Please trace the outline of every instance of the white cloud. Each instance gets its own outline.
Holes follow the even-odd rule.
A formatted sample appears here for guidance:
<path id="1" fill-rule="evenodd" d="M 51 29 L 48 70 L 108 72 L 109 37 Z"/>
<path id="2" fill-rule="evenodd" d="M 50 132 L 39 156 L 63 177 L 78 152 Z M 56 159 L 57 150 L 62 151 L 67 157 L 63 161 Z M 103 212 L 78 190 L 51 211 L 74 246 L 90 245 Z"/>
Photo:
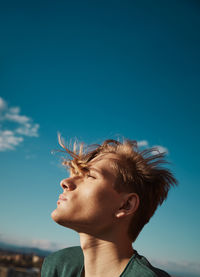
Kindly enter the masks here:
<path id="1" fill-rule="evenodd" d="M 5 101 L 1 96 L 0 99 L 0 111 L 4 110 L 5 109 L 7 105 Z"/>
<path id="2" fill-rule="evenodd" d="M 27 154 L 25 157 L 25 159 L 30 160 L 31 159 L 35 159 L 37 156 L 34 154 Z"/>
<path id="3" fill-rule="evenodd" d="M 11 107 L 10 109 L 9 107 L 9 112 L 13 114 L 19 114 L 20 112 L 20 108 L 18 107 Z"/>
<path id="4" fill-rule="evenodd" d="M 152 154 L 155 155 L 160 153 L 164 153 L 169 154 L 169 152 L 167 148 L 163 146 L 159 145 L 156 145 L 152 147 L 155 148 L 155 151 L 152 151 Z M 137 142 L 138 147 L 149 147 L 149 144 L 147 140 L 142 140 Z"/>
<path id="5" fill-rule="evenodd" d="M 19 107 L 8 107 L 8 105 L 5 100 L 1 97 L 0 98 L 0 123 L 1 121 L 0 130 L 0 151 L 14 150 L 24 139 L 25 136 L 32 137 L 38 137 L 39 124 L 35 123 L 33 123 L 33 120 L 29 117 L 25 115 L 21 115 Z M 11 129 L 5 125 L 10 122 L 15 125 L 15 127 Z"/>
<path id="6" fill-rule="evenodd" d="M 12 150 L 23 141 L 23 137 L 19 137 L 15 136 L 15 135 L 12 131 L 8 130 L 1 131 L 0 129 L 0 151 Z"/>
<path id="7" fill-rule="evenodd" d="M 57 242 L 53 242 L 49 240 L 45 239 L 31 239 L 25 238 L 18 236 L 13 236 L 1 233 L 0 236 L 0 242 L 9 243 L 7 244 L 23 247 L 33 247 L 45 250 L 56 251 L 56 250 L 71 246 L 73 245 L 67 245 L 64 243 Z"/>
<path id="8" fill-rule="evenodd" d="M 21 115 L 17 114 L 15 114 L 9 111 L 9 113 L 6 113 L 4 119 L 5 120 L 7 120 L 19 123 L 19 124 L 23 124 L 29 122 L 30 120 L 31 119 L 26 116 Z"/>
<path id="9" fill-rule="evenodd" d="M 156 150 L 151 153 L 155 155 L 157 155 L 155 154 L 164 153 L 168 154 L 169 152 L 167 148 L 159 145 L 155 145 L 157 146 L 152 146 L 158 150 L 156 152 Z"/>
<path id="10" fill-rule="evenodd" d="M 32 247 L 41 248 L 39 249 L 48 250 L 57 251 L 55 250 L 61 249 L 67 246 L 62 243 L 52 242 L 48 240 L 42 239 L 35 239 L 31 241 L 29 245 Z"/>
<path id="11" fill-rule="evenodd" d="M 161 260 L 154 260 L 152 259 L 151 261 L 153 265 L 168 271 L 175 272 L 173 273 L 180 274 L 184 273 L 187 274 L 183 276 L 185 276 L 190 274 L 194 274 L 198 276 L 200 276 L 200 263 L 196 262 L 184 261 L 168 261 L 170 260 L 165 261 Z"/>
<path id="12" fill-rule="evenodd" d="M 32 125 L 28 123 L 25 124 L 21 127 L 20 127 L 15 130 L 17 134 L 18 133 L 22 135 L 34 137 L 38 137 L 38 134 L 39 124 L 32 124 Z"/>
<path id="13" fill-rule="evenodd" d="M 146 146 L 148 146 L 148 141 L 144 140 L 140 141 L 138 141 L 137 144 L 139 147 Z"/>

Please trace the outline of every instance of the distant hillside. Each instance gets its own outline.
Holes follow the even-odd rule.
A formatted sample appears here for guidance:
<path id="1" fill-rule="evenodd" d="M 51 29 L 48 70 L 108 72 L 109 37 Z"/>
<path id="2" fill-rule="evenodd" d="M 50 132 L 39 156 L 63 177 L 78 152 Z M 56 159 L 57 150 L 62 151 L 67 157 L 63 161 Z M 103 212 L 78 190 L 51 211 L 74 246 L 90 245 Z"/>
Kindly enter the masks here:
<path id="1" fill-rule="evenodd" d="M 50 251 L 41 249 L 32 247 L 22 247 L 10 244 L 4 243 L 5 242 L 0 242 L 0 251 L 1 249 L 5 251 L 7 250 L 8 251 L 14 252 L 27 254 L 32 253 L 37 254 L 39 256 L 44 257 L 50 254 L 52 252 Z"/>

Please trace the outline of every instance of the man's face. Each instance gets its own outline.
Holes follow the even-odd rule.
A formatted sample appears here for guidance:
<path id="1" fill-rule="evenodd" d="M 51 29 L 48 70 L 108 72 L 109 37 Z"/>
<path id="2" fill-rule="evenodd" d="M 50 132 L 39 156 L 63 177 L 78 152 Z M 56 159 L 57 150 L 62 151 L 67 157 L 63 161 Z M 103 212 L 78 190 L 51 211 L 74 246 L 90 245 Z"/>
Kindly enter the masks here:
<path id="1" fill-rule="evenodd" d="M 72 176 L 61 181 L 61 185 L 63 192 L 60 196 L 57 203 L 57 207 L 52 213 L 52 217 L 54 221 L 62 225 L 73 229 L 79 232 L 88 232 L 95 233 L 102 232 L 112 227 L 116 221 L 116 213 L 119 208 L 122 201 L 122 194 L 117 192 L 114 188 L 115 179 L 114 170 L 111 165 L 112 159 L 116 159 L 116 155 L 112 154 L 105 154 L 107 155 L 102 155 L 92 160 L 89 165 L 89 171 L 87 175 Z"/>

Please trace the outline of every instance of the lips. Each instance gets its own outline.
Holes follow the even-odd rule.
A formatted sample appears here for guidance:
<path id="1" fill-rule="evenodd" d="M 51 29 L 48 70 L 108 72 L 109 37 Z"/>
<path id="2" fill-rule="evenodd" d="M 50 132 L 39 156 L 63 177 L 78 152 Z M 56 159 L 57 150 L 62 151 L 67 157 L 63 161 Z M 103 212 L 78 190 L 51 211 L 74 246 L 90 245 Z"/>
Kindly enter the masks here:
<path id="1" fill-rule="evenodd" d="M 59 200 L 66 201 L 67 201 L 67 198 L 63 195 L 62 194 L 59 196 Z"/>

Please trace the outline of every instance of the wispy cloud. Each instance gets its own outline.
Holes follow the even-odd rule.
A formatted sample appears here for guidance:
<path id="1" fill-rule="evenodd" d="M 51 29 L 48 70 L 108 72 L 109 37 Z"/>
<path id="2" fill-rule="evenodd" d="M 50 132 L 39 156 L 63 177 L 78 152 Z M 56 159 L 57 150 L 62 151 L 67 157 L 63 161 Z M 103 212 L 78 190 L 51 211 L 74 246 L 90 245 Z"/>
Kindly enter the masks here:
<path id="1" fill-rule="evenodd" d="M 137 144 L 139 147 L 148 146 L 148 141 L 146 140 L 141 140 L 143 141 L 138 141 Z"/>
<path id="2" fill-rule="evenodd" d="M 6 103 L 3 99 L 3 98 L 0 97 L 0 111 L 6 108 L 7 104 Z"/>
<path id="3" fill-rule="evenodd" d="M 7 112 L 4 116 L 4 120 L 7 120 L 15 122 L 20 124 L 24 124 L 28 122 L 30 119 L 26 116 L 20 115 L 19 112 L 20 114 L 20 109 L 18 108 L 14 108 L 16 109 L 9 109 L 8 114 Z"/>
<path id="4" fill-rule="evenodd" d="M 61 249 L 65 247 L 66 247 L 66 245 L 62 243 L 54 242 L 48 240 L 42 239 L 35 239 L 31 241 L 30 244 L 31 247 L 35 247 L 45 250 L 50 250 L 55 251 L 59 249 Z"/>
<path id="5" fill-rule="evenodd" d="M 6 101 L 1 97 L 0 98 L 0 151 L 14 150 L 24 139 L 25 136 L 32 137 L 38 137 L 39 124 L 35 123 L 33 123 L 33 120 L 29 117 L 25 115 L 22 115 L 20 111 L 20 107 L 9 107 Z M 6 127 L 7 122 L 8 123 L 11 122 L 15 127 L 11 129 L 11 128 Z"/>
<path id="6" fill-rule="evenodd" d="M 184 273 L 186 274 L 183 276 L 189 276 L 191 275 L 196 276 L 200 276 L 200 262 L 181 261 L 159 260 L 151 260 L 152 264 L 167 271 L 167 270 L 173 272 L 179 276 L 180 276 Z"/>
<path id="7" fill-rule="evenodd" d="M 26 123 L 21 127 L 20 127 L 15 130 L 16 132 L 16 133 L 27 136 L 34 137 L 38 137 L 38 134 L 39 124 L 34 124 Z"/>
<path id="8" fill-rule="evenodd" d="M 35 159 L 37 156 L 34 154 L 26 154 L 25 157 L 25 159 L 30 160 L 31 159 Z"/>
<path id="9" fill-rule="evenodd" d="M 15 149 L 16 146 L 20 144 L 23 140 L 23 137 L 16 136 L 11 130 L 7 130 L 1 131 L 0 129 L 0 151 L 11 150 Z"/>
<path id="10" fill-rule="evenodd" d="M 155 148 L 155 151 L 152 152 L 153 155 L 161 153 L 164 153 L 169 154 L 169 152 L 167 148 L 163 146 L 159 145 L 156 145 L 152 147 Z M 138 141 L 137 144 L 139 147 L 150 147 L 149 142 L 146 140 L 140 140 L 142 141 Z"/>
<path id="11" fill-rule="evenodd" d="M 154 146 L 154 148 L 158 149 L 152 152 L 154 154 L 164 153 L 168 154 L 169 152 L 167 148 L 159 145 L 155 145 L 157 146 Z"/>
<path id="12" fill-rule="evenodd" d="M 7 244 L 22 247 L 33 247 L 38 248 L 44 250 L 54 251 L 67 247 L 74 246 L 70 243 L 68 244 L 59 242 L 55 242 L 45 239 L 30 239 L 26 238 L 26 239 L 19 236 L 10 236 L 6 234 L 1 233 L 0 236 L 0 242 L 7 243 Z"/>

